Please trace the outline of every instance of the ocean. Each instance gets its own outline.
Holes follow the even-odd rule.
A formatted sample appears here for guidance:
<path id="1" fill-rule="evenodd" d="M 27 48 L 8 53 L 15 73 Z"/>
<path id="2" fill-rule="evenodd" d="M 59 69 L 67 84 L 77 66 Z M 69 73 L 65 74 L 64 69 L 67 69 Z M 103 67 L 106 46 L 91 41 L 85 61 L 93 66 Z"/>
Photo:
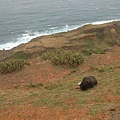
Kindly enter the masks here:
<path id="1" fill-rule="evenodd" d="M 61 32 L 66 32 L 77 28 L 82 26 L 86 24 L 101 24 L 113 21 L 117 21 L 120 20 L 120 0 L 0 0 L 0 50 L 4 50 L 2 49 L 8 50 L 19 45 L 20 44 L 29 42 L 32 39 L 39 36 L 48 35 Z"/>

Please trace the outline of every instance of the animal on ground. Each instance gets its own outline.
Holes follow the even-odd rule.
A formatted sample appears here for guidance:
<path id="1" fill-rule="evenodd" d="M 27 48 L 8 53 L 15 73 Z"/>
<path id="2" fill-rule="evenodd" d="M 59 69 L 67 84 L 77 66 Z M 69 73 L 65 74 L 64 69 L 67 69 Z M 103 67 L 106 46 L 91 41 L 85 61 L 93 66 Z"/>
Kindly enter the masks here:
<path id="1" fill-rule="evenodd" d="M 77 89 L 80 89 L 84 91 L 90 88 L 93 88 L 97 83 L 97 81 L 95 77 L 93 76 L 86 76 L 88 77 L 84 77 L 81 83 L 77 83 L 79 84 L 77 87 Z"/>

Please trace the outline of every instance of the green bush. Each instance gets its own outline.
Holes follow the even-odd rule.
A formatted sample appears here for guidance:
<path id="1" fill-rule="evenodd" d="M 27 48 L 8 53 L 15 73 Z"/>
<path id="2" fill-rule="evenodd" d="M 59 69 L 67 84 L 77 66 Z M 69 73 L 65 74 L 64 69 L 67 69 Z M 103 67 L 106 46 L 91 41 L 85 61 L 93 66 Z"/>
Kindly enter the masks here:
<path id="1" fill-rule="evenodd" d="M 106 50 L 105 48 L 96 48 L 92 49 L 82 49 L 82 53 L 86 55 L 99 54 L 105 54 Z"/>
<path id="2" fill-rule="evenodd" d="M 12 59 L 24 59 L 24 60 L 28 59 L 28 57 L 29 55 L 23 51 L 17 51 L 19 52 L 15 52 L 12 56 Z"/>
<path id="3" fill-rule="evenodd" d="M 100 73 L 105 72 L 113 72 L 114 70 L 115 69 L 111 66 L 105 66 L 99 67 L 91 66 L 90 69 L 93 70 L 94 70 Z"/>
<path id="4" fill-rule="evenodd" d="M 19 70 L 23 68 L 26 63 L 28 66 L 28 63 L 23 60 L 19 59 L 10 59 L 12 60 L 3 61 L 5 62 L 0 62 L 0 73 L 4 74 L 11 73 L 11 72 Z"/>
<path id="5" fill-rule="evenodd" d="M 78 52 L 74 50 L 65 51 L 61 49 L 57 49 L 47 52 L 43 53 L 41 57 L 42 59 L 46 60 L 48 60 L 46 59 L 51 60 L 52 63 L 56 65 L 65 65 L 69 66 L 76 67 L 81 64 L 84 60 L 83 56 Z"/>

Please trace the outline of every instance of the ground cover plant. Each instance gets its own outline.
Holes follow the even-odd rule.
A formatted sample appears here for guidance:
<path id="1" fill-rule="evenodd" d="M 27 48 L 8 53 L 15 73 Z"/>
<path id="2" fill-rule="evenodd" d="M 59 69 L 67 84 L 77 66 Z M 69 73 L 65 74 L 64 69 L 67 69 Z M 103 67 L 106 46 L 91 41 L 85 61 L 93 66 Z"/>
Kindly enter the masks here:
<path id="1" fill-rule="evenodd" d="M 36 84 L 30 83 L 30 84 L 26 86 L 29 88 L 33 88 L 43 86 L 43 84 L 41 83 L 34 83 Z"/>
<path id="2" fill-rule="evenodd" d="M 13 53 L 11 57 L 11 59 L 21 59 L 25 60 L 29 58 L 29 54 L 23 51 L 19 51 L 14 53 Z"/>
<path id="3" fill-rule="evenodd" d="M 88 49 L 82 49 L 81 52 L 86 55 L 99 54 L 105 54 L 106 50 L 105 48 L 92 48 Z"/>
<path id="4" fill-rule="evenodd" d="M 20 59 L 9 59 L 11 60 L 7 60 L 3 62 L 0 62 L 0 73 L 4 74 L 11 73 L 11 72 L 20 70 L 25 66 L 23 65 L 27 65 L 29 64 L 25 61 Z"/>
<path id="5" fill-rule="evenodd" d="M 71 50 L 65 51 L 62 49 L 57 49 L 49 51 L 48 51 L 42 54 L 41 58 L 45 60 L 51 60 L 51 62 L 55 65 L 64 65 L 69 66 L 76 67 L 82 63 L 83 63 L 84 59 L 82 55 L 83 54 L 81 54 L 78 52 L 74 50 Z"/>

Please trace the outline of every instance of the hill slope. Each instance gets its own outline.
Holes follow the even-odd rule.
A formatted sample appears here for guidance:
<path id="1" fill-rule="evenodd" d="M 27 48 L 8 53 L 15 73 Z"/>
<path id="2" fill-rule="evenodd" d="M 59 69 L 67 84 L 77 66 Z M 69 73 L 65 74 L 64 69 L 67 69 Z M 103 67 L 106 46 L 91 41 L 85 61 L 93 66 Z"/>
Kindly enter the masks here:
<path id="1" fill-rule="evenodd" d="M 27 60 L 30 64 L 30 66 L 25 66 L 22 70 L 18 71 L 8 74 L 0 74 L 0 120 L 8 120 L 8 118 L 11 120 L 48 120 L 46 119 L 55 120 L 109 120 L 113 114 L 120 112 L 120 90 L 119 92 L 120 84 L 120 49 L 119 45 L 120 39 L 120 22 L 115 22 L 101 25 L 88 25 L 66 33 L 62 33 L 36 38 L 27 44 L 21 45 L 9 51 L 2 51 L 0 52 L 6 56 L 0 58 L 6 59 L 4 58 L 9 57 L 15 52 L 21 51 L 25 52 L 28 58 Z M 40 55 L 47 50 L 55 49 L 53 48 L 61 48 L 65 50 L 76 50 L 82 53 L 83 50 L 84 63 L 76 68 L 54 66 L 49 60 L 45 61 L 40 59 Z M 86 91 L 76 90 L 75 88 L 78 82 L 80 82 L 84 76 L 88 76 L 89 75 L 94 75 L 98 81 L 98 85 L 93 88 Z M 105 54 L 95 54 L 95 53 L 88 55 L 84 54 L 85 51 L 91 49 L 95 49 L 98 48 L 106 48 Z"/>

